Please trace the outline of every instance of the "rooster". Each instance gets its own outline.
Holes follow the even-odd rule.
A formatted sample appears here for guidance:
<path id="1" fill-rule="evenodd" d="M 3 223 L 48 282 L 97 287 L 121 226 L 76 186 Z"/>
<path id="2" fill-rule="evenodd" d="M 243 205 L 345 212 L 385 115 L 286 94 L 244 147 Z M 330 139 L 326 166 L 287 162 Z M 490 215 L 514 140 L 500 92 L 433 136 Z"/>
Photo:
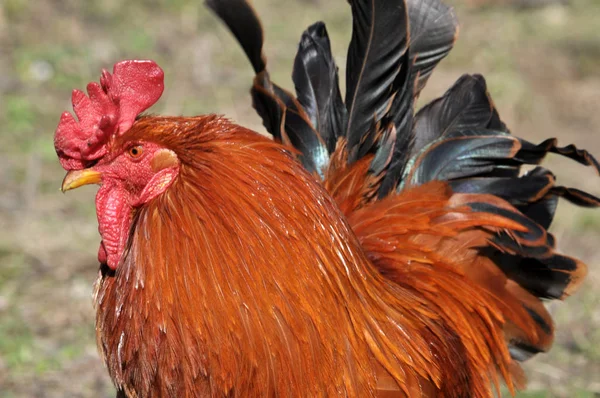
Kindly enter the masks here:
<path id="1" fill-rule="evenodd" d="M 555 238 L 547 232 L 560 197 L 582 206 L 598 207 L 600 199 L 576 189 L 557 185 L 553 173 L 537 164 L 551 151 L 600 170 L 598 162 L 585 151 L 549 139 L 537 145 L 512 135 L 499 117 L 480 75 L 464 75 L 442 96 L 414 113 L 415 102 L 436 64 L 450 52 L 458 29 L 453 11 L 436 0 L 352 0 L 353 31 L 347 59 L 346 94 L 343 100 L 325 24 L 318 22 L 303 32 L 292 72 L 296 96 L 273 83 L 266 68 L 261 25 L 252 7 L 244 0 L 208 0 L 207 5 L 227 24 L 245 51 L 256 74 L 251 92 L 254 106 L 273 140 L 218 116 L 166 117 L 142 114 L 163 94 L 163 71 L 152 61 L 121 61 L 87 88 L 88 96 L 75 89 L 72 99 L 77 120 L 68 112 L 63 113 L 53 140 L 60 162 L 68 172 L 62 184 L 63 192 L 87 184 L 101 184 L 95 201 L 101 239 L 98 257 L 100 268 L 94 296 L 98 347 L 120 397 L 270 396 L 491 397 L 502 381 L 512 393 L 525 384 L 519 363 L 551 347 L 554 325 L 541 300 L 565 298 L 579 287 L 586 273 L 585 264 L 555 251 Z"/>

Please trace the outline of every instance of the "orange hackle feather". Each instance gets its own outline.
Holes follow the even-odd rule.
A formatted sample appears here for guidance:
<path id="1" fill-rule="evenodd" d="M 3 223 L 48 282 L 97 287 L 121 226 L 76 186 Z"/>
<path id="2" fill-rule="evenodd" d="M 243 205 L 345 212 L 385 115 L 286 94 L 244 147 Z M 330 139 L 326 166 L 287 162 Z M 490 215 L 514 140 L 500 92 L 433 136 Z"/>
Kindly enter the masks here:
<path id="1" fill-rule="evenodd" d="M 420 397 L 492 396 L 491 383 L 498 383 L 498 372 L 512 390 L 514 376 L 522 380 L 505 344 L 512 329 L 526 330 L 530 339 L 541 338 L 517 297 L 510 294 L 512 287 L 501 274 L 476 252 L 499 229 L 518 231 L 524 227 L 504 217 L 472 212 L 464 203 L 488 199 L 482 195 L 453 195 L 445 183 L 437 182 L 409 189 L 373 203 L 356 197 L 369 196 L 370 189 L 348 188 L 351 184 L 321 186 L 295 159 L 287 148 L 217 116 L 189 118 L 141 117 L 123 140 L 156 142 L 175 152 L 181 163 L 179 176 L 166 192 L 135 211 L 129 242 L 121 265 L 114 272 L 103 266 L 96 290 L 98 344 L 115 384 L 130 397 L 259 396 L 391 396 Z M 365 166 L 359 162 L 348 168 L 330 169 L 330 182 L 347 178 Z M 354 177 L 355 187 L 370 187 L 377 182 Z M 334 186 L 346 187 L 342 194 Z"/>

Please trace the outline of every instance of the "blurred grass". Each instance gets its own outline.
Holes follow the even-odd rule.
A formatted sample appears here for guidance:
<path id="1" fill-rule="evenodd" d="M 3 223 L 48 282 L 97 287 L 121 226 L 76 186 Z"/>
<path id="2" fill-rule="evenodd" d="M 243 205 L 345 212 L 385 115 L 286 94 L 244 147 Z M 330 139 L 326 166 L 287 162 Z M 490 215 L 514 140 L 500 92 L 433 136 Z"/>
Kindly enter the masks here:
<path id="1" fill-rule="evenodd" d="M 83 397 L 112 396 L 112 386 L 95 350 L 94 315 L 90 297 L 97 270 L 95 252 L 98 240 L 92 187 L 63 196 L 57 192 L 63 173 L 55 158 L 51 137 L 61 112 L 70 108 L 70 91 L 98 79 L 100 70 L 126 58 L 153 58 L 166 70 L 166 92 L 152 111 L 167 114 L 222 113 L 261 132 L 263 127 L 251 108 L 248 91 L 252 76 L 247 60 L 226 29 L 195 0 L 103 0 L 92 2 L 73 0 L 3 0 L 0 4 L 0 248 L 0 397 Z M 476 10 L 454 1 L 462 25 L 460 38 L 453 52 L 434 74 L 420 104 L 443 93 L 462 73 L 484 73 L 502 117 L 513 131 L 533 141 L 555 135 L 565 144 L 573 142 L 600 155 L 600 37 L 598 30 L 600 3 L 596 0 L 573 0 L 527 11 L 493 4 Z M 578 256 L 590 265 L 590 275 L 579 293 L 565 303 L 553 303 L 549 306 L 558 325 L 556 343 L 550 354 L 538 356 L 526 365 L 530 389 L 519 397 L 591 397 L 600 395 L 600 290 L 600 256 L 596 247 L 600 236 L 600 214 L 562 204 L 553 229 L 562 251 Z M 287 88 L 294 88 L 289 77 L 299 35 L 309 24 L 321 19 L 326 22 L 341 76 L 345 74 L 345 51 L 350 35 L 350 14 L 345 0 L 255 0 L 255 5 L 265 24 L 267 53 L 272 79 Z M 600 183 L 595 173 L 571 162 L 550 158 L 560 180 L 600 195 Z"/>

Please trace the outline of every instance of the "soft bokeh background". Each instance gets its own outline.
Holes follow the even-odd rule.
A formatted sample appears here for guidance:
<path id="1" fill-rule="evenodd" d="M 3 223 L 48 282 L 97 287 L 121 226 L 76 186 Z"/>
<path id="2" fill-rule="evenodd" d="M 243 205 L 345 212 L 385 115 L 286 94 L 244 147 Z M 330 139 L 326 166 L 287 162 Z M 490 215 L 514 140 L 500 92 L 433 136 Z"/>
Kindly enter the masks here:
<path id="1" fill-rule="evenodd" d="M 91 291 L 97 272 L 96 251 L 99 240 L 93 202 L 95 188 L 89 187 L 62 196 L 58 189 L 64 173 L 56 160 L 52 143 L 54 129 L 62 111 L 70 109 L 70 91 L 98 79 L 101 68 L 109 68 L 118 60 L 129 58 L 153 58 L 166 72 L 166 92 L 152 111 L 167 114 L 225 113 L 237 121 L 263 132 L 260 121 L 251 108 L 248 91 L 252 76 L 249 64 L 233 38 L 197 0 L 102 0 L 90 2 L 75 0 L 0 0 L 0 397 L 111 397 L 115 393 L 96 352 Z M 600 156 L 600 2 L 596 0 L 555 1 L 537 0 L 453 0 L 462 25 L 459 43 L 430 80 L 424 99 L 440 95 L 464 72 L 484 73 L 503 119 L 514 132 L 533 141 L 556 135 L 563 144 L 575 143 Z M 555 346 L 550 354 L 539 356 L 526 365 L 531 390 L 522 397 L 600 397 L 600 213 L 561 204 L 553 230 L 563 251 L 577 255 L 590 265 L 590 276 L 575 298 L 549 306 L 559 326 Z M 336 59 L 344 77 L 345 53 L 350 34 L 350 12 L 345 0 L 254 0 L 266 28 L 266 49 L 273 80 L 291 89 L 290 71 L 296 44 L 304 28 L 320 18 L 326 22 L 331 35 Z M 600 195 L 600 179 L 592 170 L 561 159 L 550 158 L 560 180 Z"/>

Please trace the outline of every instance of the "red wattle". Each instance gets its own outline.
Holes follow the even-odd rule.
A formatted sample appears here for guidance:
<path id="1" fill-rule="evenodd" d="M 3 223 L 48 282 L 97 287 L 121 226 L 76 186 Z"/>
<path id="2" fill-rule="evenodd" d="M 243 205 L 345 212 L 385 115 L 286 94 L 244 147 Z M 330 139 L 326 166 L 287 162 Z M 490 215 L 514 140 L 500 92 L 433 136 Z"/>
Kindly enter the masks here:
<path id="1" fill-rule="evenodd" d="M 106 264 L 113 270 L 117 268 L 125 249 L 132 221 L 129 195 L 125 188 L 118 183 L 108 183 L 102 185 L 96 197 L 96 208 L 99 226 L 99 231 L 102 238 L 101 248 L 99 250 L 99 261 L 105 260 Z"/>
<path id="2" fill-rule="evenodd" d="M 99 246 L 98 255 L 98 261 L 102 264 L 107 262 L 107 254 L 103 241 L 101 241 Z"/>

